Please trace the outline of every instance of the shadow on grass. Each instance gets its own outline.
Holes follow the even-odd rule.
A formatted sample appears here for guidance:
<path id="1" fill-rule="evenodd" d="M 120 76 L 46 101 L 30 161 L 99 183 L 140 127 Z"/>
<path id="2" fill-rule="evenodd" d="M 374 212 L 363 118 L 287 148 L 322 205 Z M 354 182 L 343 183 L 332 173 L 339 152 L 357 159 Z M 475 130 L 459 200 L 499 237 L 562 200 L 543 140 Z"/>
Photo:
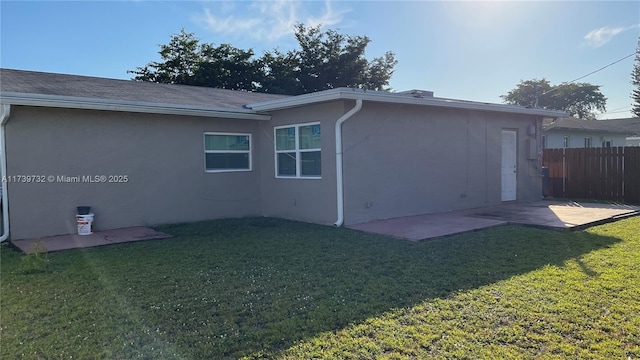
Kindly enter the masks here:
<path id="1" fill-rule="evenodd" d="M 177 236 L 171 240 L 127 244 L 79 251 L 93 270 L 108 280 L 113 292 L 124 299 L 128 307 L 153 335 L 153 342 L 141 336 L 137 341 L 148 343 L 160 341 L 178 357 L 207 359 L 211 358 L 272 357 L 298 342 L 328 331 L 335 331 L 396 308 L 410 307 L 430 298 L 445 297 L 535 270 L 547 264 L 562 266 L 565 261 L 616 243 L 618 239 L 593 235 L 586 232 L 561 232 L 514 226 L 499 227 L 483 231 L 416 243 L 344 229 L 266 218 L 212 221 L 192 224 L 162 226 L 157 229 Z M 135 353 L 124 349 L 112 349 L 106 353 L 118 357 L 128 357 Z M 137 352 L 153 358 L 155 349 L 149 347 Z M 154 354 L 166 358 L 167 354 Z"/>

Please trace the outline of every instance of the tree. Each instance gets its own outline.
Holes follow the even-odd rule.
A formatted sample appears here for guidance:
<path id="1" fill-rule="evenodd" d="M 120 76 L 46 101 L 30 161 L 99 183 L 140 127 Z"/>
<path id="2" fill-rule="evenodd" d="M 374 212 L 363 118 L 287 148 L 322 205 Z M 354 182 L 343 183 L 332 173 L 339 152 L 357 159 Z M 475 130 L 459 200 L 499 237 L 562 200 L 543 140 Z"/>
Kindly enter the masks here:
<path id="1" fill-rule="evenodd" d="M 640 117 L 640 37 L 638 41 L 638 46 L 636 50 L 636 54 L 635 58 L 634 67 L 631 74 L 632 79 L 631 82 L 636 88 L 632 90 L 631 97 L 633 100 L 631 112 L 637 117 Z"/>
<path id="2" fill-rule="evenodd" d="M 280 94 L 288 94 L 292 95 L 302 93 L 302 88 L 300 82 L 294 75 L 298 68 L 298 61 L 296 53 L 292 51 L 283 53 L 276 49 L 272 52 L 266 52 L 260 60 L 261 75 L 260 82 L 260 87 L 258 91 L 262 92 Z"/>
<path id="3" fill-rule="evenodd" d="M 365 50 L 371 40 L 365 36 L 350 36 L 341 34 L 333 30 L 320 31 L 321 26 L 311 27 L 306 27 L 302 24 L 297 24 L 295 28 L 295 35 L 300 48 L 291 53 L 297 62 L 297 66 L 293 69 L 293 73 L 300 83 L 300 93 L 308 93 L 340 87 L 349 87 L 364 88 L 374 90 L 389 90 L 388 83 L 393 73 L 393 67 L 397 64 L 393 52 L 388 52 L 382 57 L 376 58 L 370 62 L 365 58 Z"/>
<path id="4" fill-rule="evenodd" d="M 191 85 L 221 88 L 227 89 L 252 91 L 256 89 L 256 81 L 259 77 L 259 66 L 256 60 L 252 59 L 254 55 L 253 50 L 244 50 L 236 48 L 228 44 L 222 44 L 216 47 L 211 44 L 203 44 L 200 48 L 200 52 L 201 60 L 194 74 Z"/>
<path id="5" fill-rule="evenodd" d="M 162 83 L 185 84 L 190 84 L 201 61 L 199 41 L 193 33 L 187 33 L 182 28 L 179 34 L 172 35 L 169 44 L 161 45 L 159 53 L 164 62 L 152 62 L 143 67 L 139 67 L 135 70 L 127 71 L 136 75 L 134 80 L 155 82 Z"/>
<path id="6" fill-rule="evenodd" d="M 182 28 L 180 33 L 172 35 L 169 44 L 161 45 L 159 53 L 163 61 L 159 62 L 152 62 L 144 66 L 128 72 L 136 75 L 134 80 L 187 85 L 204 86 L 238 90 L 255 90 L 254 79 L 259 77 L 259 67 L 257 61 L 253 59 L 254 53 L 251 49 L 245 51 L 234 47 L 228 44 L 222 44 L 216 47 L 212 44 L 200 44 L 194 33 L 187 33 Z"/>
<path id="7" fill-rule="evenodd" d="M 600 91 L 600 86 L 587 83 L 564 83 L 552 86 L 549 81 L 543 78 L 524 81 L 520 82 L 517 87 L 501 97 L 505 103 L 523 106 L 565 111 L 572 116 L 582 119 L 595 119 L 596 114 L 596 110 L 602 112 L 606 111 L 606 98 Z"/>
<path id="8" fill-rule="evenodd" d="M 384 56 L 368 61 L 365 57 L 365 50 L 371 39 L 365 36 L 350 36 L 341 34 L 333 30 L 320 31 L 321 26 L 305 27 L 302 23 L 295 26 L 295 36 L 298 42 L 299 48 L 284 53 L 276 49 L 264 53 L 262 57 L 255 59 L 253 49 L 245 50 L 239 49 L 227 44 L 216 46 L 212 44 L 201 44 L 193 33 L 186 33 L 183 28 L 179 34 L 172 35 L 170 43 L 160 47 L 161 62 L 153 62 L 128 72 L 135 74 L 134 80 L 191 85 L 295 95 L 319 91 L 339 87 L 351 87 L 378 90 L 389 90 L 388 86 L 396 61 L 393 53 L 387 52 Z"/>

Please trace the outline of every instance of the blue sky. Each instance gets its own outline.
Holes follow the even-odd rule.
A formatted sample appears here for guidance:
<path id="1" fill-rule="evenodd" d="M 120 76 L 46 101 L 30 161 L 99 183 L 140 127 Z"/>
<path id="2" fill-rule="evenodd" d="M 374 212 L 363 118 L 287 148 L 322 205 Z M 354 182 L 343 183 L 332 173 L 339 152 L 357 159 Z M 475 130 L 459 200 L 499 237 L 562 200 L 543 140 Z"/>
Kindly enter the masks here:
<path id="1" fill-rule="evenodd" d="M 369 36 L 372 41 L 367 50 L 367 57 L 372 58 L 393 50 L 398 61 L 391 83 L 393 90 L 421 89 L 434 91 L 436 96 L 497 103 L 502 102 L 499 96 L 505 94 L 521 80 L 546 77 L 554 85 L 578 78 L 635 52 L 640 31 L 640 1 L 550 1 L 523 2 L 519 1 L 456 2 L 414 1 L 180 1 L 1 1 L 0 6 L 0 67 L 127 79 L 132 77 L 127 71 L 159 59 L 157 48 L 182 28 L 195 34 L 201 41 L 215 44 L 228 43 L 243 49 L 253 48 L 258 53 L 275 48 L 286 50 L 294 47 L 293 26 L 297 21 L 309 25 L 321 24 L 345 34 Z M 630 74 L 635 60 L 632 56 L 581 80 L 601 86 L 601 90 L 608 99 L 607 112 L 598 118 L 630 117 Z"/>

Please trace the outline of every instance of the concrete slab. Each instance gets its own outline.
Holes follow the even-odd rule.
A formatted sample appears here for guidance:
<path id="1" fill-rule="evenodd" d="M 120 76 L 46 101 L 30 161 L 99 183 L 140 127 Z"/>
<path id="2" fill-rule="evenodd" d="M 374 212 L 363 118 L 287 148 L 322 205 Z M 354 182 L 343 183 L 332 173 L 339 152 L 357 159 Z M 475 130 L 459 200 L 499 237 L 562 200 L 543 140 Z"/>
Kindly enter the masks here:
<path id="1" fill-rule="evenodd" d="M 439 214 L 429 214 L 383 220 L 351 225 L 348 228 L 371 233 L 383 234 L 415 241 L 473 231 L 501 225 L 506 225 L 508 221 L 498 219 L 476 218 L 467 217 L 457 213 L 443 213 Z"/>
<path id="2" fill-rule="evenodd" d="M 120 243 L 159 239 L 171 238 L 172 235 L 156 231 L 146 227 L 131 227 L 95 232 L 90 235 L 79 235 L 75 234 L 47 237 L 36 239 L 29 239 L 12 241 L 12 244 L 21 250 L 26 253 L 33 251 L 33 245 L 39 241 L 49 252 L 79 248 L 85 248 Z"/>
<path id="3" fill-rule="evenodd" d="M 640 212 L 640 206 L 635 206 L 616 204 L 582 203 L 572 202 L 558 202 L 544 201 L 528 204 L 510 204 L 497 207 L 468 211 L 466 216 L 481 218 L 499 219 L 515 224 L 538 226 L 560 229 L 567 229 L 571 230 L 580 229 L 614 220 L 620 217 L 635 215 Z"/>
<path id="4" fill-rule="evenodd" d="M 570 230 L 581 229 L 625 217 L 640 215 L 640 206 L 628 206 L 630 205 L 543 201 L 529 204 L 513 204 L 444 213 L 421 215 L 383 220 L 351 225 L 347 228 L 368 232 L 387 235 L 415 241 L 479 230 L 500 225 L 513 224 Z"/>

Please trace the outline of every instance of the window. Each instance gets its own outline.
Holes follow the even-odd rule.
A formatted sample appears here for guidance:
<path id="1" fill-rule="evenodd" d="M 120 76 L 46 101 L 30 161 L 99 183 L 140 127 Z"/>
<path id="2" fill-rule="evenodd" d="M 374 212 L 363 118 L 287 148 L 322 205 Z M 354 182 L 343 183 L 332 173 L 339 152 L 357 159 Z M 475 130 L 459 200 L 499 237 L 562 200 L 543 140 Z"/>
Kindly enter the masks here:
<path id="1" fill-rule="evenodd" d="M 585 137 L 584 140 L 584 148 L 591 148 L 592 146 L 592 138 L 590 137 Z"/>
<path id="2" fill-rule="evenodd" d="M 611 141 L 609 140 L 604 140 L 602 144 L 602 147 L 605 148 L 610 148 L 611 146 Z"/>
<path id="3" fill-rule="evenodd" d="M 547 140 L 546 135 L 543 135 L 542 138 L 542 148 L 545 149 L 547 148 Z"/>
<path id="4" fill-rule="evenodd" d="M 321 178 L 321 128 L 319 123 L 311 123 L 279 127 L 274 128 L 275 136 L 275 165 L 276 177 L 313 178 Z"/>
<path id="5" fill-rule="evenodd" d="M 564 136 L 563 142 L 563 146 L 564 148 L 568 148 L 569 146 L 569 136 Z"/>
<path id="6" fill-rule="evenodd" d="M 251 164 L 251 134 L 222 133 L 204 133 L 205 164 L 205 172 L 249 171 L 252 169 Z"/>

